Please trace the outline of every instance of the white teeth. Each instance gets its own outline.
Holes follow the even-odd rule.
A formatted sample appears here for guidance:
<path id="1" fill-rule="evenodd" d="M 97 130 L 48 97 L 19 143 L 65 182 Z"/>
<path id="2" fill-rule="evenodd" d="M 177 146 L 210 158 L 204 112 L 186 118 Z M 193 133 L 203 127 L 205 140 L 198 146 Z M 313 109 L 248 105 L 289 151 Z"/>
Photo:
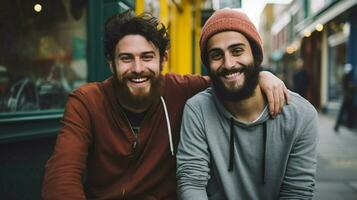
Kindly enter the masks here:
<path id="1" fill-rule="evenodd" d="M 223 77 L 227 78 L 231 78 L 235 76 L 237 76 L 241 73 L 238 72 L 234 73 L 228 74 Z"/>
<path id="2" fill-rule="evenodd" d="M 140 83 L 148 80 L 147 78 L 133 78 L 129 80 L 136 83 Z"/>

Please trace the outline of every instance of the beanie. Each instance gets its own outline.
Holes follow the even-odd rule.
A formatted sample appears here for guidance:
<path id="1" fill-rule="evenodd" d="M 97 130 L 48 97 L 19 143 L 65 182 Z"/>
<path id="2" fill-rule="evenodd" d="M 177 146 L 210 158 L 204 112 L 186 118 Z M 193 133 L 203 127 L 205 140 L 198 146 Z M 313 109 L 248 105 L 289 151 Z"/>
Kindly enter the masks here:
<path id="1" fill-rule="evenodd" d="M 200 45 L 201 59 L 204 65 L 208 68 L 209 64 L 207 56 L 207 43 L 210 37 L 217 33 L 225 31 L 236 31 L 244 35 L 248 40 L 250 44 L 254 58 L 255 63 L 258 67 L 260 65 L 263 59 L 263 52 L 262 41 L 258 32 L 253 24 L 245 13 L 241 11 L 228 8 L 226 8 L 215 11 L 209 19 L 206 22 L 203 27 L 201 33 L 200 41 Z"/>

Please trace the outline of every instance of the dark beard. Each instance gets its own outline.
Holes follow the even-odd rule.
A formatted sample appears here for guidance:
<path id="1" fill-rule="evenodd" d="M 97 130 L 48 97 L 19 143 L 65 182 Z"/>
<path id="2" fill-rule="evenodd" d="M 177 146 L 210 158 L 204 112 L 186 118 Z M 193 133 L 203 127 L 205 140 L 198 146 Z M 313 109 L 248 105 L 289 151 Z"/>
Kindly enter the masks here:
<path id="1" fill-rule="evenodd" d="M 214 72 L 210 71 L 210 75 L 215 93 L 220 100 L 225 101 L 239 101 L 244 100 L 254 95 L 255 88 L 256 88 L 258 84 L 259 78 L 260 67 L 255 66 L 252 64 L 248 65 L 242 65 L 242 68 L 233 68 L 228 70 L 224 68 L 220 69 L 217 70 L 219 71 Z M 245 79 L 243 84 L 241 88 L 233 90 L 226 88 L 219 78 L 221 76 L 228 73 L 236 73 L 234 72 L 239 72 L 244 73 Z"/>
<path id="2" fill-rule="evenodd" d="M 156 77 L 154 72 L 150 71 L 148 72 L 144 72 L 140 74 L 132 73 L 128 75 L 124 76 L 122 80 L 119 80 L 117 74 L 115 67 L 114 69 L 114 79 L 115 85 L 114 83 L 117 93 L 117 97 L 119 101 L 119 103 L 123 106 L 124 104 L 126 108 L 130 108 L 133 110 L 141 110 L 149 108 L 162 94 L 161 82 L 162 78 L 162 74 L 161 74 L 157 77 Z M 126 83 L 130 78 L 134 78 L 137 77 L 147 77 L 151 83 L 150 90 L 148 94 L 142 95 L 133 95 L 130 91 Z"/>

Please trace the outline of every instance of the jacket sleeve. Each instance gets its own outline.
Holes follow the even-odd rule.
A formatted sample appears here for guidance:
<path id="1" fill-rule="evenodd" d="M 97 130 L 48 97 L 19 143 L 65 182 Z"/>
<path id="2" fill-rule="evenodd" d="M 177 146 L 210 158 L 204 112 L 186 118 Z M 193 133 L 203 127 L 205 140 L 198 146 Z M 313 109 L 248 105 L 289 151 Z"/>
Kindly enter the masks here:
<path id="1" fill-rule="evenodd" d="M 83 173 L 86 168 L 86 161 L 88 153 L 88 148 L 91 140 L 90 129 L 90 116 L 88 110 L 83 101 L 83 96 L 77 91 L 69 95 L 64 114 L 61 122 L 63 125 L 57 137 L 56 143 L 53 154 L 45 166 L 45 172 L 42 189 L 42 195 L 43 199 L 57 200 L 70 199 L 77 200 L 82 199 L 86 199 L 83 189 L 82 179 Z"/>
<path id="2" fill-rule="evenodd" d="M 206 187 L 209 177 L 209 163 L 210 157 L 204 131 L 203 123 L 202 118 L 202 114 L 197 111 L 193 110 L 187 103 L 184 109 L 182 124 L 181 129 L 181 137 L 178 149 L 177 156 L 177 169 L 178 189 L 178 193 L 179 199 L 188 200 L 207 200 Z"/>
<path id="3" fill-rule="evenodd" d="M 207 76 L 189 75 L 185 75 L 184 77 L 186 80 L 185 88 L 186 94 L 186 98 L 188 99 L 195 95 L 196 94 L 204 90 L 208 87 L 210 86 L 211 82 L 209 77 Z"/>
<path id="4" fill-rule="evenodd" d="M 290 153 L 286 170 L 280 192 L 280 199 L 312 199 L 315 185 L 315 176 L 317 164 L 317 153 L 316 149 L 318 141 L 318 119 L 316 110 L 312 108 L 313 112 L 307 112 L 305 116 L 303 117 L 304 123 Z"/>

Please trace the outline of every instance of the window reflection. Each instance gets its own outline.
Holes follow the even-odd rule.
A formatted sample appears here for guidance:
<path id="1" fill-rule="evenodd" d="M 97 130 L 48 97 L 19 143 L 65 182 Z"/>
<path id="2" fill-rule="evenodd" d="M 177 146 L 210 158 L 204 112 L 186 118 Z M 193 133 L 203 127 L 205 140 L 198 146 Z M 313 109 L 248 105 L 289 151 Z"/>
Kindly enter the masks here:
<path id="1" fill-rule="evenodd" d="M 87 77 L 86 46 L 87 42 L 86 33 L 86 20 L 87 2 L 83 0 L 36 1 L 6 0 L 0 1 L 0 97 L 0 112 L 10 112 L 44 110 L 63 108 L 67 96 L 72 90 L 85 82 Z"/>

